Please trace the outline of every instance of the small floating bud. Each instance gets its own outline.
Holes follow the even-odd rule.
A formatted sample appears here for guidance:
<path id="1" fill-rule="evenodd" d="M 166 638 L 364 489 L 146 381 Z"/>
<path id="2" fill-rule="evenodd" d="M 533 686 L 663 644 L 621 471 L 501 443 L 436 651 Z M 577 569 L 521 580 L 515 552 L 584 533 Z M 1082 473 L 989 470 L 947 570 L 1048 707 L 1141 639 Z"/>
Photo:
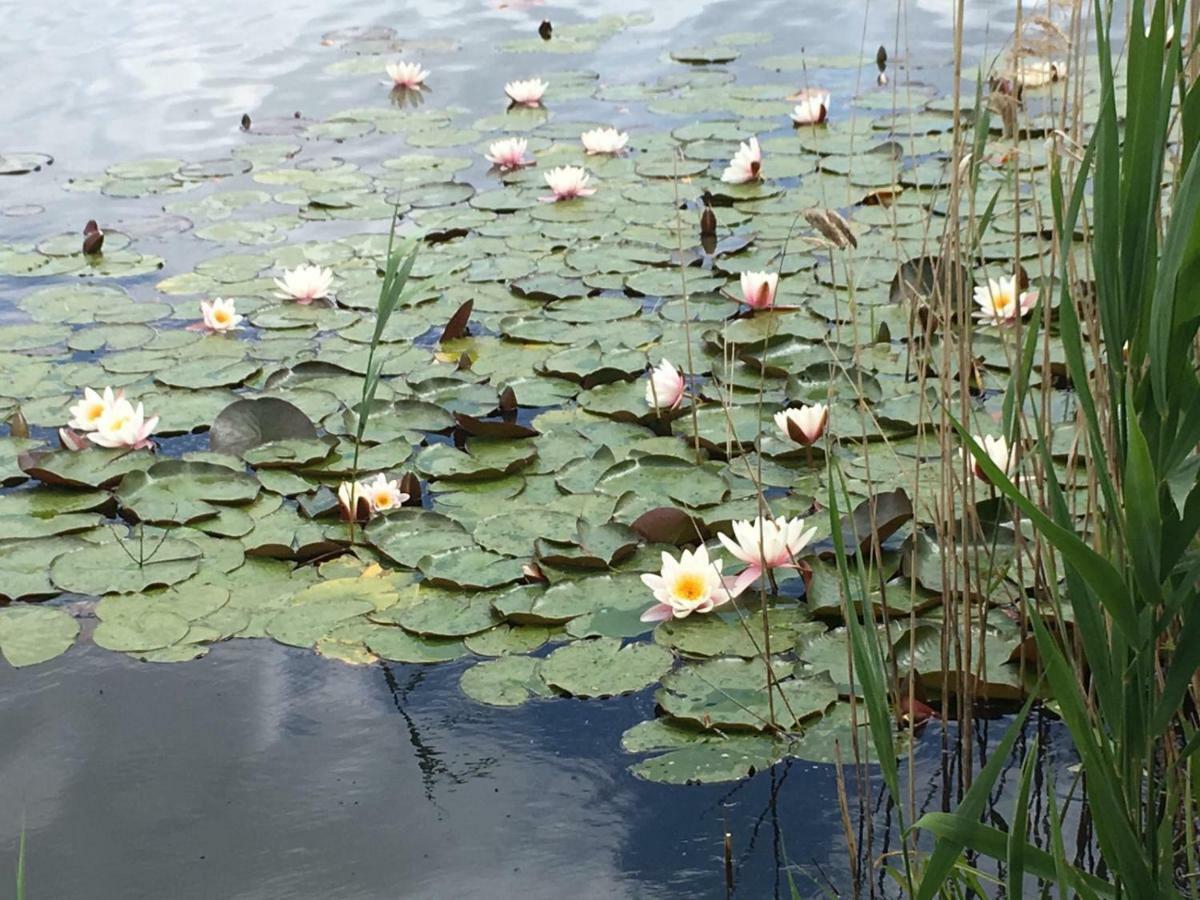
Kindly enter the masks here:
<path id="1" fill-rule="evenodd" d="M 717 221 L 715 213 L 711 206 L 705 205 L 700 217 L 700 232 L 701 236 L 716 236 Z"/>
<path id="2" fill-rule="evenodd" d="M 243 131 L 250 131 L 252 123 L 249 114 L 244 114 L 241 118 L 240 126 Z"/>
<path id="3" fill-rule="evenodd" d="M 548 20 L 543 20 L 538 27 L 538 34 L 542 39 L 547 41 L 551 39 L 552 35 L 552 23 Z"/>

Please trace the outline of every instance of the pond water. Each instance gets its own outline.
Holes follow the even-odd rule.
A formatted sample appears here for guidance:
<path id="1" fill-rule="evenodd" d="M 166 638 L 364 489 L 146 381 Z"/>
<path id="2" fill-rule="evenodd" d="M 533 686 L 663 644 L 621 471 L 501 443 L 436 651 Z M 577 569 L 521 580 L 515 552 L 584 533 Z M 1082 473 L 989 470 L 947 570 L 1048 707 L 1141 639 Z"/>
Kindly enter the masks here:
<path id="1" fill-rule="evenodd" d="M 743 781 L 684 787 L 637 779 L 619 745 L 624 731 L 656 715 L 653 688 L 604 700 L 545 699 L 502 710 L 464 698 L 458 684 L 468 660 L 425 666 L 383 661 L 355 667 L 264 639 L 214 643 L 206 658 L 177 665 L 150 664 L 93 645 L 94 604 L 76 589 L 52 601 L 82 622 L 81 639 L 55 660 L 20 669 L 0 663 L 0 873 L 15 863 L 19 834 L 26 833 L 29 895 L 138 898 L 605 897 L 726 897 L 721 841 L 732 835 L 734 897 L 788 897 L 783 873 L 789 860 L 803 897 L 847 882 L 848 868 L 833 766 L 790 759 Z M 143 259 L 114 258 L 120 286 L 138 301 L 156 300 L 156 285 L 223 254 L 261 252 L 254 233 L 183 234 L 162 208 L 197 195 L 159 196 L 143 172 L 97 194 L 86 181 L 111 166 L 144 158 L 221 159 L 257 140 L 303 144 L 298 165 L 329 166 L 331 156 L 367 167 L 404 150 L 397 134 L 300 133 L 288 121 L 297 114 L 306 128 L 340 110 L 389 105 L 382 71 L 354 71 L 352 45 L 380 25 L 434 73 L 419 110 L 453 110 L 456 123 L 503 113 L 502 84 L 512 78 L 588 70 L 613 91 L 603 102 L 580 90 L 547 104 L 567 121 L 602 121 L 637 134 L 665 130 L 637 93 L 639 85 L 702 76 L 668 56 L 683 47 L 737 47 L 741 57 L 722 67 L 759 83 L 802 85 L 802 71 L 755 68 L 757 60 L 805 51 L 829 59 L 861 54 L 869 66 L 832 66 L 821 83 L 834 92 L 833 122 L 848 117 L 838 98 L 873 88 L 875 47 L 920 69 L 913 83 L 943 91 L 950 81 L 950 0 L 914 1 L 898 24 L 894 7 L 806 0 L 655 3 L 651 13 L 560 54 L 535 45 L 543 18 L 562 31 L 607 16 L 647 13 L 644 3 L 429 2 L 403 5 L 375 0 L 298 0 L 285 4 L 65 1 L 29 6 L 7 24 L 10 49 L 0 60 L 0 120 L 10 124 L 0 154 L 48 154 L 54 164 L 0 181 L 0 240 L 15 248 L 79 230 L 88 218 L 130 235 Z M 942 808 L 954 776 L 953 741 L 935 721 L 916 740 L 914 792 L 922 809 Z M 964 40 L 976 60 L 1013 29 L 1014 3 L 972 0 Z M 272 247 L 387 231 L 386 217 L 314 220 L 269 235 Z M 453 180 L 485 190 L 496 188 L 478 151 L 482 133 L 453 138 L 439 125 L 438 137 L 414 152 L 471 157 Z M 0 274 L 0 321 L 24 323 L 30 310 L 18 305 L 34 289 L 76 278 L 73 273 L 13 274 Z M 31 386 L 29 419 L 34 437 L 51 441 L 61 408 Z M 1054 766 L 1071 758 L 1064 736 L 1048 717 L 1031 723 Z M 172 457 L 208 447 L 189 422 L 172 430 L 161 452 Z M 874 781 L 868 802 L 883 834 L 895 823 Z M 980 721 L 977 741 L 986 749 L 1007 721 Z M 399 185 L 398 200 L 420 206 L 420 187 Z M 57 360 L 91 363 L 93 345 Z M 189 299 L 172 316 L 176 325 L 196 315 Z M 255 123 L 247 136 L 238 125 L 244 113 Z M 129 334 L 105 333 L 113 348 Z M 502 49 L 524 40 L 529 53 Z"/>

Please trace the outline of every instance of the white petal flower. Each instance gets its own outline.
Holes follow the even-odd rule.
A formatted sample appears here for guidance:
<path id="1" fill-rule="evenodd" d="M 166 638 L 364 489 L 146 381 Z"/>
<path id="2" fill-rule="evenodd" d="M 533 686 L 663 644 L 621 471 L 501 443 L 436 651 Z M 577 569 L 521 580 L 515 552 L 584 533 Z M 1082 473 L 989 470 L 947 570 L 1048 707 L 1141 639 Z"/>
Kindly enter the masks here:
<path id="1" fill-rule="evenodd" d="M 1007 476 L 1011 478 L 1016 471 L 1016 447 L 1010 447 L 1007 440 L 1004 436 L 977 435 L 973 438 L 983 449 L 991 462 Z M 960 456 L 968 460 L 976 477 L 985 482 L 992 483 L 990 479 L 976 460 L 968 448 L 963 447 L 959 449 Z"/>
<path id="2" fill-rule="evenodd" d="M 784 436 L 803 446 L 809 446 L 816 442 L 824 433 L 828 423 L 829 411 L 825 404 L 818 403 L 798 409 L 790 408 L 775 414 L 774 421 Z"/>
<path id="3" fill-rule="evenodd" d="M 620 153 L 625 147 L 628 141 L 628 134 L 620 132 L 611 128 L 600 128 L 586 131 L 581 134 L 581 141 L 587 154 L 605 154 L 614 155 Z"/>
<path id="4" fill-rule="evenodd" d="M 525 159 L 524 155 L 529 144 L 526 138 L 507 138 L 490 143 L 488 153 L 484 157 L 502 170 L 509 170 L 528 165 L 530 161 Z"/>
<path id="5" fill-rule="evenodd" d="M 328 297 L 334 275 L 330 269 L 314 265 L 301 265 L 293 269 L 284 271 L 282 278 L 275 279 L 275 284 L 280 290 L 278 296 L 284 299 L 293 299 L 305 305 L 315 300 Z"/>
<path id="6" fill-rule="evenodd" d="M 793 97 L 797 102 L 791 115 L 793 122 L 799 125 L 811 125 L 822 124 L 827 120 L 830 104 L 830 92 L 821 90 L 807 90 L 801 92 Z"/>
<path id="7" fill-rule="evenodd" d="M 544 177 L 552 192 L 553 196 L 538 198 L 545 202 L 552 202 L 590 196 L 595 193 L 595 188 L 587 187 L 590 175 L 582 168 L 573 166 L 563 166 L 549 170 Z"/>
<path id="8" fill-rule="evenodd" d="M 989 278 L 987 284 L 974 287 L 974 301 L 979 308 L 974 313 L 975 318 L 996 325 L 1006 325 L 1013 324 L 1029 312 L 1037 302 L 1038 295 L 1037 291 L 1028 291 L 1018 294 L 1016 279 L 1012 277 L 1002 277 L 998 279 Z"/>
<path id="9" fill-rule="evenodd" d="M 686 384 L 682 373 L 669 361 L 664 359 L 658 366 L 651 370 L 646 389 L 646 403 L 653 409 L 676 409 L 683 400 Z"/>
<path id="10" fill-rule="evenodd" d="M 779 279 L 778 273 L 758 272 L 747 272 L 742 273 L 740 277 L 740 285 L 744 302 L 753 309 L 759 310 L 771 307 L 774 302 Z"/>
<path id="11" fill-rule="evenodd" d="M 204 301 L 200 303 L 204 327 L 213 332 L 221 333 L 239 329 L 244 317 L 236 313 L 235 301 L 231 299 L 214 298 L 212 302 Z"/>
<path id="12" fill-rule="evenodd" d="M 720 559 L 710 560 L 706 548 L 701 545 L 695 552 L 683 551 L 678 561 L 665 551 L 662 555 L 662 568 L 660 574 L 642 574 L 642 582 L 651 589 L 657 604 L 642 614 L 642 621 L 659 621 L 671 618 L 684 618 L 693 613 L 705 613 L 730 600 L 732 596 L 720 576 L 723 563 Z"/>
<path id="13" fill-rule="evenodd" d="M 383 473 L 379 473 L 375 479 L 362 482 L 359 486 L 370 503 L 372 512 L 378 513 L 398 508 L 409 499 L 409 495 L 401 491 L 398 480 L 388 481 Z"/>
<path id="14" fill-rule="evenodd" d="M 746 183 L 759 179 L 761 173 L 762 153 L 756 137 L 751 137 L 749 141 L 741 143 L 738 150 L 730 164 L 721 176 L 722 182 L 735 184 Z"/>
<path id="15" fill-rule="evenodd" d="M 529 106 L 538 106 L 549 84 L 543 80 L 535 78 L 524 80 L 518 80 L 507 83 L 504 89 L 506 94 L 512 103 Z"/>
<path id="16" fill-rule="evenodd" d="M 100 421 L 122 396 L 119 391 L 115 396 L 111 387 L 106 387 L 102 395 L 90 388 L 84 388 L 84 399 L 69 408 L 71 418 L 68 422 L 68 427 L 79 431 L 88 432 L 95 431 L 99 426 Z"/>
<path id="17" fill-rule="evenodd" d="M 387 65 L 386 70 L 395 87 L 410 89 L 419 89 L 430 73 L 417 63 L 403 61 Z"/>
<path id="18" fill-rule="evenodd" d="M 123 397 L 118 399 L 104 414 L 100 419 L 95 430 L 88 433 L 87 438 L 100 447 L 140 449 L 150 446 L 149 437 L 159 421 L 158 416 L 147 420 L 141 402 L 135 407 Z"/>
<path id="19" fill-rule="evenodd" d="M 737 596 L 767 571 L 778 568 L 797 568 L 798 557 L 818 531 L 814 526 L 806 529 L 804 519 L 780 517 L 773 520 L 760 517 L 753 521 L 743 520 L 732 522 L 734 538 L 720 532 L 718 536 L 723 545 L 738 559 L 746 563 L 748 567 L 729 585 L 732 596 Z"/>

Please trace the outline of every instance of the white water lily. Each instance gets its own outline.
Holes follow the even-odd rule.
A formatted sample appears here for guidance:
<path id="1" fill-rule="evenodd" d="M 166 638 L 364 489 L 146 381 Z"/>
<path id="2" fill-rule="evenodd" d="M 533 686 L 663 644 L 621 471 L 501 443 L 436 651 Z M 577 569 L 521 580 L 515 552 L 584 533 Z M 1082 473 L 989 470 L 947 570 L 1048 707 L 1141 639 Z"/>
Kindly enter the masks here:
<path id="1" fill-rule="evenodd" d="M 328 297 L 334 274 L 330 269 L 314 265 L 301 265 L 293 269 L 284 271 L 282 278 L 275 279 L 275 284 L 280 290 L 278 296 L 284 299 L 292 299 L 302 304 L 308 304 L 315 300 Z"/>
<path id="2" fill-rule="evenodd" d="M 539 105 L 544 94 L 548 87 L 548 83 L 538 78 L 533 79 L 517 80 L 507 83 L 504 89 L 505 93 L 512 103 L 531 107 Z"/>
<path id="3" fill-rule="evenodd" d="M 364 490 L 362 482 L 344 481 L 339 484 L 337 492 L 337 498 L 341 517 L 343 521 L 363 521 L 369 517 L 371 509 L 370 499 Z"/>
<path id="4" fill-rule="evenodd" d="M 750 182 L 758 179 L 761 173 L 762 153 L 757 138 L 752 136 L 748 142 L 741 143 L 738 150 L 730 164 L 722 174 L 721 180 L 726 183 L 737 184 Z"/>
<path id="5" fill-rule="evenodd" d="M 810 406 L 806 405 L 799 409 L 790 408 L 775 414 L 774 421 L 784 435 L 802 446 L 812 446 L 824 433 L 829 419 L 829 409 L 823 404 L 817 403 Z"/>
<path id="6" fill-rule="evenodd" d="M 507 138 L 491 143 L 485 158 L 504 171 L 522 167 L 532 162 L 524 157 L 528 144 L 527 138 Z"/>
<path id="7" fill-rule="evenodd" d="M 1016 448 L 1009 446 L 1007 439 L 1003 436 L 974 435 L 975 442 L 981 446 L 992 463 L 1010 478 L 1014 474 L 1016 466 Z M 960 457 L 967 459 L 971 465 L 974 475 L 981 480 L 990 484 L 991 480 L 983 470 L 968 448 L 964 447 L 959 449 Z"/>
<path id="8" fill-rule="evenodd" d="M 998 279 L 989 278 L 987 284 L 974 287 L 974 301 L 980 307 L 973 314 L 978 319 L 996 325 L 1012 324 L 1029 312 L 1037 302 L 1038 296 L 1037 291 L 1028 291 L 1018 294 L 1016 279 L 1012 277 L 1002 277 Z"/>
<path id="9" fill-rule="evenodd" d="M 204 327 L 210 331 L 218 333 L 228 332 L 239 329 L 244 317 L 236 313 L 235 303 L 233 299 L 214 298 L 212 302 L 202 300 L 200 304 Z"/>
<path id="10" fill-rule="evenodd" d="M 588 155 L 601 154 L 617 155 L 624 149 L 628 141 L 628 134 L 620 132 L 611 127 L 594 129 L 586 131 L 581 134 L 581 141 Z"/>
<path id="11" fill-rule="evenodd" d="M 69 408 L 70 418 L 68 422 L 68 427 L 79 431 L 88 432 L 95 431 L 104 415 L 111 410 L 117 401 L 123 397 L 123 392 L 114 393 L 111 387 L 105 387 L 101 395 L 89 387 L 84 389 L 84 399 Z"/>
<path id="12" fill-rule="evenodd" d="M 431 73 L 417 63 L 402 61 L 398 63 L 387 64 L 386 68 L 387 74 L 392 80 L 395 87 L 409 89 L 419 89 Z"/>
<path id="13" fill-rule="evenodd" d="M 87 436 L 93 443 L 106 448 L 120 448 L 141 449 L 151 446 L 149 438 L 159 421 L 157 416 L 147 420 L 141 402 L 135 407 L 122 396 L 100 417 L 95 430 L 88 432 Z"/>
<path id="14" fill-rule="evenodd" d="M 771 307 L 774 302 L 779 279 L 778 273 L 758 272 L 747 271 L 740 274 L 740 285 L 744 302 L 753 309 L 759 310 Z"/>
<path id="15" fill-rule="evenodd" d="M 1030 89 L 1036 89 L 1065 78 L 1067 74 L 1067 66 L 1066 61 L 1032 60 L 1025 63 L 1019 70 L 1017 74 L 1017 79 L 1023 87 Z"/>
<path id="16" fill-rule="evenodd" d="M 722 533 L 718 535 L 721 542 L 736 558 L 746 563 L 748 567 L 729 584 L 730 592 L 736 597 L 766 572 L 776 568 L 797 568 L 798 557 L 818 531 L 815 527 L 805 528 L 805 521 L 799 517 L 788 520 L 785 516 L 773 519 L 759 517 L 752 522 L 747 520 L 733 521 L 734 538 Z"/>
<path id="17" fill-rule="evenodd" d="M 793 110 L 791 117 L 793 122 L 798 125 L 811 125 L 822 124 L 827 120 L 830 104 L 831 95 L 828 91 L 811 89 L 802 91 L 790 98 L 798 101 Z"/>
<path id="18" fill-rule="evenodd" d="M 409 499 L 409 495 L 401 490 L 398 480 L 388 481 L 384 474 L 380 473 L 374 479 L 362 482 L 359 486 L 369 501 L 372 512 L 378 513 L 388 511 L 399 507 Z"/>
<path id="19" fill-rule="evenodd" d="M 641 620 L 645 622 L 685 618 L 694 613 L 706 613 L 730 600 L 731 595 L 721 576 L 723 561 L 719 559 L 710 561 L 706 547 L 701 546 L 693 552 L 683 551 L 678 561 L 665 551 L 662 555 L 662 568 L 660 574 L 645 573 L 640 578 L 651 590 L 657 603 L 641 615 Z"/>
<path id="20" fill-rule="evenodd" d="M 686 384 L 682 373 L 669 361 L 664 359 L 659 365 L 651 370 L 646 389 L 646 402 L 652 409 L 676 409 L 683 400 Z"/>
<path id="21" fill-rule="evenodd" d="M 564 166 L 554 168 L 545 173 L 545 179 L 554 195 L 538 198 L 544 202 L 552 202 L 590 196 L 595 193 L 596 189 L 587 187 L 590 175 L 582 168 L 573 166 Z"/>

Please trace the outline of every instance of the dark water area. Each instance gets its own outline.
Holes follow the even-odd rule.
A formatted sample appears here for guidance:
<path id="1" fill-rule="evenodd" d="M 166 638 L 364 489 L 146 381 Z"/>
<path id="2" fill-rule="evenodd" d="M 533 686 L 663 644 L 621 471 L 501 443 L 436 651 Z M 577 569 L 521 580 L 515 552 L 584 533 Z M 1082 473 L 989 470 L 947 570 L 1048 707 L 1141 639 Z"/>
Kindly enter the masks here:
<path id="1" fill-rule="evenodd" d="M 728 830 L 733 842 L 735 898 L 789 897 L 785 859 L 803 896 L 815 896 L 824 877 L 844 888 L 848 873 L 833 767 L 791 761 L 736 784 L 678 787 L 641 782 L 625 770 L 632 758 L 616 749 L 620 732 L 653 713 L 651 693 L 605 701 L 558 700 L 496 710 L 463 699 L 456 684 L 463 665 L 349 667 L 265 641 L 234 641 L 187 665 L 144 665 L 85 644 L 34 670 L 0 669 L 0 873 L 13 871 L 22 823 L 26 837 L 29 897 L 159 898 L 404 897 L 725 898 L 723 839 Z M 941 729 L 935 722 L 916 742 L 917 803 L 936 810 L 942 794 Z M 881 828 L 893 820 L 874 778 L 869 803 Z M 1066 740 L 1056 725 L 1039 723 L 1051 753 Z M 979 722 L 983 743 L 997 739 L 1006 721 Z"/>

